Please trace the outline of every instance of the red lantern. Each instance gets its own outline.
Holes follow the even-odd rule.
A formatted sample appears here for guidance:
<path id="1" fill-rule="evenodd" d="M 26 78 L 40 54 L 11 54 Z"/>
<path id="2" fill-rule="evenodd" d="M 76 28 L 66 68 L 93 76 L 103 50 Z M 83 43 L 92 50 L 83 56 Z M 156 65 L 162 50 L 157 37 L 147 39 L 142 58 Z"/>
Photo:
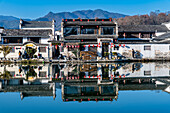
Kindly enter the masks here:
<path id="1" fill-rule="evenodd" d="M 122 44 L 119 44 L 119 48 L 121 45 Z"/>
<path id="2" fill-rule="evenodd" d="M 86 47 L 86 45 L 83 46 Z"/>
<path id="3" fill-rule="evenodd" d="M 99 44 L 100 46 L 100 43 Z"/>
<path id="4" fill-rule="evenodd" d="M 55 45 L 56 50 L 57 49 L 57 45 Z"/>
<path id="5" fill-rule="evenodd" d="M 115 42 L 117 41 L 116 39 Z"/>
<path id="6" fill-rule="evenodd" d="M 116 46 L 115 44 L 114 47 Z"/>
<path id="7" fill-rule="evenodd" d="M 74 45 L 72 45 L 72 48 L 74 48 Z"/>
<path id="8" fill-rule="evenodd" d="M 84 41 L 82 40 L 81 40 L 82 42 Z"/>
<path id="9" fill-rule="evenodd" d="M 89 18 L 88 21 L 89 23 Z"/>
<path id="10" fill-rule="evenodd" d="M 113 47 L 112 45 L 111 48 Z"/>
<path id="11" fill-rule="evenodd" d="M 83 29 L 83 26 L 82 27 Z"/>
<path id="12" fill-rule="evenodd" d="M 94 45 L 93 46 L 94 48 Z"/>
<path id="13" fill-rule="evenodd" d="M 123 46 L 125 47 L 125 43 Z"/>
<path id="14" fill-rule="evenodd" d="M 110 21 L 112 21 L 111 18 Z"/>
<path id="15" fill-rule="evenodd" d="M 72 20 L 75 21 L 75 19 Z"/>
<path id="16" fill-rule="evenodd" d="M 97 21 L 96 18 L 95 21 Z"/>
<path id="17" fill-rule="evenodd" d="M 101 20 L 104 21 L 104 20 L 105 19 Z"/>
<path id="18" fill-rule="evenodd" d="M 82 20 L 83 19 L 79 20 L 82 21 Z"/>
<path id="19" fill-rule="evenodd" d="M 78 44 L 78 49 L 80 47 Z"/>
<path id="20" fill-rule="evenodd" d="M 87 46 L 90 47 L 90 46 L 91 45 Z"/>
<path id="21" fill-rule="evenodd" d="M 68 19 L 64 20 L 67 21 L 67 20 Z"/>
<path id="22" fill-rule="evenodd" d="M 113 45 L 113 43 L 110 44 Z"/>
<path id="23" fill-rule="evenodd" d="M 97 47 L 99 47 L 98 44 Z"/>

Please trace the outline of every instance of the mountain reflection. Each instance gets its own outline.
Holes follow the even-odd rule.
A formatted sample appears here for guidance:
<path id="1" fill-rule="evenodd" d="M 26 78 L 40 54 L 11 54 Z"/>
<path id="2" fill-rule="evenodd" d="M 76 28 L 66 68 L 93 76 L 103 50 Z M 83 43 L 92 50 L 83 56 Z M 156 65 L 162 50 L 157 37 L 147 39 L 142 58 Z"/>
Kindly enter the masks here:
<path id="1" fill-rule="evenodd" d="M 62 99 L 64 102 L 75 101 L 110 101 L 117 100 L 118 98 L 119 91 L 136 90 L 161 90 L 170 93 L 170 73 L 169 68 L 170 70 L 170 64 L 166 63 L 162 63 L 158 62 L 159 63 L 123 63 L 101 64 L 55 64 L 33 65 L 26 65 L 12 64 L 8 65 L 0 64 L 0 92 L 20 92 L 21 100 L 27 97 L 41 97 L 49 96 L 55 99 L 56 97 L 56 89 L 61 89 Z"/>

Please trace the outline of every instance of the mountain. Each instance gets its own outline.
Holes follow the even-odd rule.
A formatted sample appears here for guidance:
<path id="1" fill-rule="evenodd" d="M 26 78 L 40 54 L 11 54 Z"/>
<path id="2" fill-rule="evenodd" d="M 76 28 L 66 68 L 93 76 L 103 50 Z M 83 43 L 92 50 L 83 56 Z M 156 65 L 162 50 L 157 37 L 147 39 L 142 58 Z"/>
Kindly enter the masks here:
<path id="1" fill-rule="evenodd" d="M 1 26 L 7 29 L 18 29 L 19 25 L 19 21 L 20 19 L 16 17 L 12 16 L 6 16 L 0 15 L 0 26 Z M 32 19 L 23 19 L 29 21 Z"/>
<path id="2" fill-rule="evenodd" d="M 66 19 L 67 17 L 67 19 L 80 18 L 78 17 L 83 18 L 96 18 L 94 17 L 103 18 L 119 18 L 127 16 L 127 15 L 116 13 L 114 13 L 106 11 L 99 9 L 95 10 L 82 10 L 71 12 L 64 12 L 56 13 L 50 12 L 46 15 L 43 17 L 38 18 L 33 21 L 52 21 L 52 19 L 55 19 L 56 21 L 56 29 L 58 29 L 59 31 L 61 23 L 62 19 Z M 6 16 L 0 15 L 0 26 L 1 26 L 7 29 L 17 29 L 19 25 L 19 21 L 20 19 L 16 17 L 10 16 Z M 23 19 L 29 21 L 32 19 Z"/>
<path id="3" fill-rule="evenodd" d="M 66 12 L 56 13 L 50 12 L 46 15 L 43 17 L 39 17 L 41 18 L 36 19 L 36 21 L 52 21 L 52 19 L 55 19 L 56 21 L 56 29 L 60 29 L 60 27 L 62 19 L 65 19 L 68 18 L 66 19 L 80 18 L 78 17 L 83 18 L 96 18 L 94 17 L 103 18 L 119 18 L 127 16 L 127 15 L 116 13 L 114 13 L 106 11 L 99 9 L 95 10 L 83 10 L 71 12 Z"/>

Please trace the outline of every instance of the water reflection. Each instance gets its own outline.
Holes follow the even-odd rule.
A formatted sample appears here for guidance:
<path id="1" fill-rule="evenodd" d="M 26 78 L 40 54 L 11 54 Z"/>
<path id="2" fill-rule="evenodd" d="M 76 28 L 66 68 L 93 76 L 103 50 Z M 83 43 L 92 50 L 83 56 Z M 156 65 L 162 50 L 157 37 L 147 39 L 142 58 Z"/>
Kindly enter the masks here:
<path id="1" fill-rule="evenodd" d="M 56 64 L 34 65 L 24 65 L 14 64 L 6 65 L 0 64 L 0 78 L 1 76 L 0 85 L 0 92 L 20 92 L 21 101 L 22 100 L 27 97 L 47 97 L 45 96 L 52 97 L 54 100 L 56 97 L 56 89 L 61 89 L 62 99 L 64 102 L 75 101 L 109 101 L 118 100 L 118 96 L 120 91 L 136 90 L 161 90 L 170 93 L 170 64 L 166 63 L 162 63 L 125 63 L 103 64 Z"/>

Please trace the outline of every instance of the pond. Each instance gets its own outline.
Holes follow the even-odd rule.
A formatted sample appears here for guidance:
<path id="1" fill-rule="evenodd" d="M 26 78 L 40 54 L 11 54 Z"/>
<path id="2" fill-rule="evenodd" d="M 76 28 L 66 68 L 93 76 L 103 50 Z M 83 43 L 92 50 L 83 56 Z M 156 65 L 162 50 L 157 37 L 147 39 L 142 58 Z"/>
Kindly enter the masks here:
<path id="1" fill-rule="evenodd" d="M 40 113 L 53 112 L 59 112 L 64 113 L 69 112 L 80 113 L 92 113 L 97 112 L 101 113 L 110 112 L 120 112 L 133 113 L 154 112 L 156 113 L 165 112 L 169 113 L 170 99 L 170 63 L 154 62 L 150 63 L 128 63 L 96 64 L 48 64 L 30 65 L 12 64 L 8 65 L 0 64 L 0 101 L 0 113 L 9 113 L 14 112 L 19 113 L 42 112 Z"/>

